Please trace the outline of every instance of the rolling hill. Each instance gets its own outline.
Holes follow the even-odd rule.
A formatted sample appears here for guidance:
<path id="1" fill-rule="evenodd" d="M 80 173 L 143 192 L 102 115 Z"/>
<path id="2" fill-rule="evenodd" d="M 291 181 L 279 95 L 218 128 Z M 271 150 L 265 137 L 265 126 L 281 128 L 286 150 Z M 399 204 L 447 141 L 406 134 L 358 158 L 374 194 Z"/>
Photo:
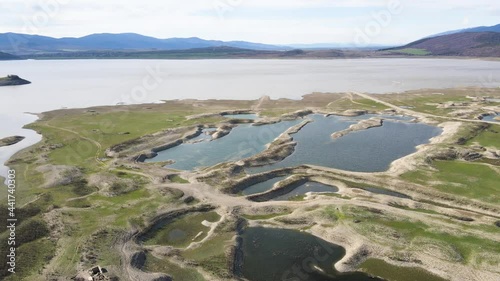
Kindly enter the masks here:
<path id="1" fill-rule="evenodd" d="M 391 54 L 408 55 L 456 56 L 487 57 L 500 57 L 500 33 L 496 32 L 470 32 L 463 32 L 421 39 L 403 46 L 395 48 L 385 49 L 381 51 Z"/>
<path id="2" fill-rule="evenodd" d="M 440 33 L 426 37 L 427 38 L 435 37 L 444 35 L 448 35 L 453 34 L 467 32 L 500 32 L 500 24 L 496 24 L 498 25 L 490 26 L 482 26 L 464 29 L 463 29 L 448 31 Z"/>
<path id="3" fill-rule="evenodd" d="M 22 59 L 18 57 L 7 53 L 0 52 L 0 60 L 17 60 Z"/>
<path id="4" fill-rule="evenodd" d="M 110 34 L 108 33 L 94 34 L 78 38 L 56 38 L 44 36 L 12 33 L 4 33 L 0 35 L 0 51 L 8 52 L 18 55 L 29 55 L 43 53 L 73 52 L 111 50 L 114 51 L 120 50 L 124 51 L 129 50 L 141 51 L 160 50 L 181 50 L 199 48 L 219 47 L 221 46 L 257 50 L 284 50 L 288 49 L 287 47 L 240 41 L 230 41 L 206 40 L 195 37 L 187 38 L 178 38 L 160 39 L 133 33 Z"/>

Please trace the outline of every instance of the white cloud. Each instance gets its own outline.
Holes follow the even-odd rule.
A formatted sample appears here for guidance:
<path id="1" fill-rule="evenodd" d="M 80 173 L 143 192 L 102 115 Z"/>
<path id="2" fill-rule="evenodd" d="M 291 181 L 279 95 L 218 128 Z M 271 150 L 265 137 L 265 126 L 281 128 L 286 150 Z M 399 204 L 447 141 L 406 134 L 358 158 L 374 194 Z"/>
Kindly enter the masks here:
<path id="1" fill-rule="evenodd" d="M 276 43 L 351 42 L 355 27 L 362 27 L 372 19 L 372 13 L 385 9 L 389 1 L 397 0 L 208 0 L 151 0 L 147 1 L 127 0 L 23 0 L 0 0 L 0 32 L 26 32 L 26 20 L 33 21 L 34 17 L 45 11 L 52 14 L 46 23 L 37 26 L 37 33 L 56 37 L 69 36 L 80 36 L 100 32 L 134 32 L 163 38 L 196 36 L 209 39 L 257 41 L 267 43 Z M 500 1 L 486 0 L 465 0 L 445 1 L 423 0 L 417 1 L 401 0 L 405 13 L 400 16 L 376 38 L 377 42 L 382 39 L 387 43 L 404 43 L 425 35 L 445 30 L 459 28 L 465 16 L 459 10 L 475 11 L 467 15 L 470 22 L 486 25 L 498 23 L 497 15 L 500 10 Z M 287 11 L 291 13 L 305 9 L 312 11 L 309 16 L 285 17 L 259 17 L 258 13 L 248 13 L 243 17 L 244 12 L 255 11 Z M 334 8 L 342 8 L 342 16 L 314 16 L 314 11 L 339 10 Z M 450 17 L 456 13 L 457 17 L 452 21 L 445 22 L 440 18 L 432 18 L 427 15 L 433 12 L 439 12 Z M 214 7 L 222 3 L 230 8 L 222 21 Z M 58 2 L 63 4 L 55 6 Z"/>

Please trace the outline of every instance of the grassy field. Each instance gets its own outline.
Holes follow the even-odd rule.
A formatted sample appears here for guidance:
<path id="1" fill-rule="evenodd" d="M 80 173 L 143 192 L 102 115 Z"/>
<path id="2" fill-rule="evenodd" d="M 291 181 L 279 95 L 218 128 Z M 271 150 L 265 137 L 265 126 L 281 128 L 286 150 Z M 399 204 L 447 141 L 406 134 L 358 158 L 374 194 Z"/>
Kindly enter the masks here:
<path id="1" fill-rule="evenodd" d="M 222 278 L 229 276 L 228 269 L 228 261 L 225 255 L 225 251 L 226 247 L 230 244 L 231 240 L 235 234 L 231 232 L 220 232 L 205 243 L 199 247 L 191 250 L 183 251 L 182 256 L 189 260 L 195 261 L 197 263 L 202 267 L 207 270 Z"/>
<path id="2" fill-rule="evenodd" d="M 423 56 L 432 54 L 428 51 L 424 49 L 412 48 L 403 48 L 405 49 L 390 50 L 390 52 L 395 53 L 409 55 Z"/>
<path id="3" fill-rule="evenodd" d="M 183 268 L 171 262 L 166 259 L 159 259 L 148 253 L 146 256 L 146 262 L 144 267 L 142 270 L 149 272 L 160 273 L 164 273 L 170 276 L 177 281 L 205 281 L 202 275 L 197 272 L 191 268 Z"/>
<path id="4" fill-rule="evenodd" d="M 180 183 L 182 184 L 189 183 L 189 181 L 185 179 L 178 175 L 173 175 L 175 176 L 169 177 L 169 180 L 175 183 Z"/>
<path id="5" fill-rule="evenodd" d="M 388 281 L 419 281 L 423 280 L 428 281 L 446 281 L 445 279 L 441 278 L 430 273 L 420 268 L 410 267 L 405 267 L 404 269 L 400 267 L 392 265 L 382 260 L 376 259 L 368 259 L 360 265 L 360 270 L 361 270 L 375 276 L 381 277 Z"/>
<path id="6" fill-rule="evenodd" d="M 369 239 L 378 243 L 390 245 L 395 252 L 388 257 L 397 260 L 402 259 L 401 254 L 413 251 L 422 252 L 431 246 L 434 255 L 437 255 L 452 262 L 457 262 L 465 264 L 476 265 L 480 263 L 485 263 L 494 264 L 500 262 L 500 259 L 494 254 L 500 252 L 500 245 L 494 241 L 455 231 L 455 230 L 429 225 L 420 221 L 411 220 L 403 217 L 396 217 L 386 214 L 382 210 L 360 207 L 347 206 L 340 208 L 327 207 L 322 211 L 333 223 L 346 223 L 350 225 L 361 234 Z M 360 223 L 352 223 L 357 219 Z"/>
<path id="7" fill-rule="evenodd" d="M 438 171 L 426 171 L 422 169 L 405 173 L 402 176 L 403 179 L 430 186 L 444 192 L 465 197 L 498 204 L 500 201 L 500 186 L 498 183 L 499 174 L 492 168 L 486 165 L 466 162 L 462 161 L 436 161 L 432 164 Z"/>
<path id="8" fill-rule="evenodd" d="M 485 147 L 490 147 L 498 149 L 500 149 L 500 125 L 491 125 L 490 127 L 483 131 L 478 135 L 467 142 L 468 145 L 474 144 L 478 144 Z"/>

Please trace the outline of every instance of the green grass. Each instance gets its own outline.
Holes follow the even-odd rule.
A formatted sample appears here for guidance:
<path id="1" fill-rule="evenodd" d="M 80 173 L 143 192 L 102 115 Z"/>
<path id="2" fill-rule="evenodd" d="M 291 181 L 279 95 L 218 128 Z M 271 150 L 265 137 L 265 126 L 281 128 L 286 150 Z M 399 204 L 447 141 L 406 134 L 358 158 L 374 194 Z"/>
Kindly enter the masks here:
<path id="1" fill-rule="evenodd" d="M 28 280 L 30 276 L 38 276 L 43 267 L 48 264 L 55 254 L 56 248 L 55 243 L 49 240 L 44 238 L 31 242 L 23 244 L 17 249 L 16 270 L 16 274 L 11 275 L 2 280 L 9 281 L 21 281 Z"/>
<path id="2" fill-rule="evenodd" d="M 344 213 L 338 208 L 331 206 L 329 206 L 323 209 L 323 214 L 329 219 L 333 221 L 344 220 L 346 217 Z"/>
<path id="3" fill-rule="evenodd" d="M 367 222 L 364 225 L 373 226 L 378 225 L 393 230 L 393 233 L 398 233 L 404 244 L 419 248 L 423 248 L 425 244 L 430 243 L 427 241 L 433 241 L 433 244 L 445 245 L 453 250 L 460 256 L 458 261 L 466 264 L 472 262 L 478 256 L 486 252 L 497 253 L 500 251 L 500 245 L 494 241 L 483 239 L 468 235 L 451 234 L 439 229 L 433 228 L 421 222 L 406 220 L 398 220 L 376 217 Z M 372 231 L 370 227 L 364 229 L 369 232 Z"/>
<path id="4" fill-rule="evenodd" d="M 388 281 L 423 281 L 421 280 L 430 281 L 446 281 L 446 279 L 441 278 L 421 268 L 413 267 L 401 267 L 390 264 L 382 260 L 376 259 L 368 259 L 360 265 L 360 269 L 365 272 L 372 275 L 380 277 Z"/>
<path id="5" fill-rule="evenodd" d="M 208 241 L 199 247 L 191 250 L 183 251 L 182 256 L 197 263 L 202 267 L 207 270 L 214 273 L 218 276 L 222 278 L 226 278 L 230 276 L 228 269 L 228 261 L 225 255 L 225 250 L 226 246 L 230 244 L 231 240 L 235 234 L 231 232 L 225 232 L 217 234 Z"/>
<path id="6" fill-rule="evenodd" d="M 395 53 L 399 53 L 403 54 L 412 55 L 423 56 L 431 54 L 432 53 L 424 49 L 414 48 L 403 48 L 405 49 L 391 50 L 391 52 Z"/>
<path id="7" fill-rule="evenodd" d="M 439 170 L 436 172 L 432 172 L 420 170 L 409 172 L 402 175 L 404 179 L 422 184 L 432 181 L 438 181 L 443 183 L 431 185 L 435 188 L 444 192 L 469 198 L 481 200 L 486 202 L 499 204 L 500 200 L 500 186 L 498 183 L 499 174 L 490 167 L 486 165 L 472 163 L 460 161 L 436 161 L 432 164 Z"/>
<path id="8" fill-rule="evenodd" d="M 175 183 L 180 183 L 182 184 L 189 183 L 189 181 L 185 179 L 178 175 L 174 175 L 171 177 L 169 177 L 169 180 Z"/>
<path id="9" fill-rule="evenodd" d="M 475 143 L 477 143 L 482 146 L 487 147 L 492 147 L 498 149 L 500 149 L 500 125 L 491 125 L 490 127 L 478 134 L 478 135 L 467 142 L 468 145 Z"/>
<path id="10" fill-rule="evenodd" d="M 215 212 L 207 212 L 205 213 L 199 213 L 189 214 L 176 219 L 157 230 L 151 233 L 151 237 L 145 241 L 145 245 L 167 245 L 177 247 L 187 247 L 190 243 L 202 240 L 206 235 L 209 229 L 208 227 L 202 225 L 202 221 L 206 220 L 210 222 L 217 222 L 221 217 Z M 202 235 L 195 239 L 195 237 L 202 231 Z"/>
<path id="11" fill-rule="evenodd" d="M 337 100 L 332 102 L 328 104 L 327 109 L 331 110 L 340 111 L 344 111 L 349 109 L 360 110 L 375 111 L 379 111 L 387 109 L 387 106 L 376 102 L 370 99 L 361 98 L 357 98 L 357 96 L 355 96 L 352 101 L 347 98 Z"/>
<path id="12" fill-rule="evenodd" d="M 187 120 L 185 116 L 195 113 L 189 109 L 181 109 L 167 112 L 157 111 L 135 111 L 132 113 L 128 111 L 123 111 L 100 113 L 85 112 L 77 114 L 69 114 L 62 116 L 54 116 L 50 115 L 42 120 L 27 126 L 27 127 L 41 132 L 47 141 L 54 144 L 60 144 L 64 145 L 49 152 L 49 158 L 52 163 L 57 164 L 78 166 L 88 168 L 89 171 L 96 171 L 94 156 L 104 157 L 104 150 L 114 145 L 165 129 L 177 127 L 197 124 L 200 120 Z M 216 122 L 222 118 L 210 118 L 202 120 L 205 123 Z M 90 139 L 101 144 L 102 148 L 98 154 L 98 147 L 92 142 L 86 139 Z M 78 134 L 72 133 L 64 130 L 78 132 Z"/>
<path id="13" fill-rule="evenodd" d="M 171 262 L 166 259 L 159 259 L 155 257 L 149 253 L 147 253 L 146 258 L 146 262 L 143 270 L 148 272 L 159 273 L 164 273 L 170 276 L 177 281 L 204 281 L 203 276 L 194 269 L 183 268 Z"/>

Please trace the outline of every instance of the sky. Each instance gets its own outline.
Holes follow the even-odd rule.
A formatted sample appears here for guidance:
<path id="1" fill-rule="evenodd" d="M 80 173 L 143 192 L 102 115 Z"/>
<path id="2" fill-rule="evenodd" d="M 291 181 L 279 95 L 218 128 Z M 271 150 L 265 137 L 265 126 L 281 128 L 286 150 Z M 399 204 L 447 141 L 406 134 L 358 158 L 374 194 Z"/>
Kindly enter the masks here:
<path id="1" fill-rule="evenodd" d="M 199 37 L 204 39 L 231 40 L 241 40 L 272 44 L 350 43 L 390 45 L 405 44 L 423 37 L 445 31 L 485 25 L 490 26 L 500 24 L 500 0 L 452 0 L 446 1 L 418 0 L 265 0 L 101 0 L 0 0 L 0 33 L 11 32 L 34 34 L 56 37 L 79 37 L 94 33 L 124 33 L 131 32 L 160 38 L 183 37 Z"/>

